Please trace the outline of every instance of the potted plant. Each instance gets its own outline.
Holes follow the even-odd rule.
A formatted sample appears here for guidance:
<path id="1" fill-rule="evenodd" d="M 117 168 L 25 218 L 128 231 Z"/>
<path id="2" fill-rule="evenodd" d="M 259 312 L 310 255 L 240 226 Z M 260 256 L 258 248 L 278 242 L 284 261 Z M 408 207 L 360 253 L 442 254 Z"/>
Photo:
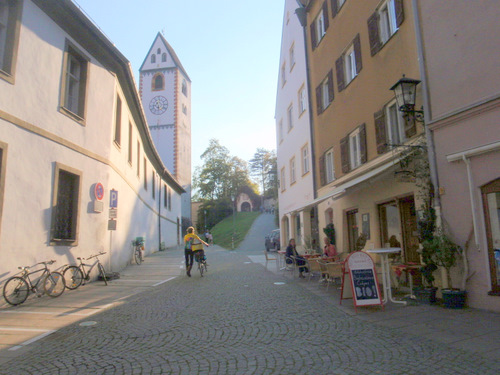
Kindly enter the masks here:
<path id="1" fill-rule="evenodd" d="M 323 231 L 325 234 L 329 239 L 331 244 L 336 245 L 335 229 L 333 223 L 329 223 L 324 229 L 323 227 Z"/>
<path id="2" fill-rule="evenodd" d="M 440 229 L 433 237 L 432 239 L 424 242 L 424 247 L 429 250 L 431 259 L 436 265 L 444 268 L 445 270 L 447 282 L 447 288 L 442 289 L 443 305 L 448 308 L 461 308 L 465 305 L 466 291 L 458 288 L 453 288 L 451 276 L 451 268 L 456 265 L 457 259 L 462 253 L 461 247 L 454 242 Z"/>

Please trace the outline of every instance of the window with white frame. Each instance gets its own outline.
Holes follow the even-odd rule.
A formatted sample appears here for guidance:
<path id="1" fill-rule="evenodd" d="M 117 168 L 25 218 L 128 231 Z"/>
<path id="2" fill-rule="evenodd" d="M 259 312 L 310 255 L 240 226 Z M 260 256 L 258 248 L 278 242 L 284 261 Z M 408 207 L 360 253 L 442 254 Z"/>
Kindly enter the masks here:
<path id="1" fill-rule="evenodd" d="M 299 113 L 301 114 L 305 112 L 307 108 L 306 89 L 304 85 L 300 88 L 298 97 L 299 101 Z"/>
<path id="2" fill-rule="evenodd" d="M 65 63 L 63 70 L 62 90 L 63 94 L 61 96 L 62 103 L 61 107 L 70 113 L 78 116 L 78 119 L 84 119 L 85 103 L 85 96 L 87 81 L 87 71 L 88 63 L 87 59 L 72 46 L 68 43 L 66 47 L 65 56 Z"/>
<path id="3" fill-rule="evenodd" d="M 346 84 L 347 84 L 355 78 L 357 74 L 356 61 L 355 53 L 354 49 L 354 45 L 352 45 L 347 51 L 345 54 L 345 62 L 344 64 L 345 68 L 345 72 Z"/>
<path id="4" fill-rule="evenodd" d="M 282 86 L 284 86 L 286 82 L 286 62 L 284 62 L 281 68 L 281 78 Z"/>
<path id="5" fill-rule="evenodd" d="M 325 21 L 325 15 L 322 9 L 316 18 L 314 22 L 317 40 L 316 39 L 316 44 L 318 44 L 324 36 L 326 34 Z"/>
<path id="6" fill-rule="evenodd" d="M 397 105 L 395 100 L 386 107 L 386 117 L 387 133 L 388 143 L 393 144 L 401 144 L 406 141 L 405 128 L 405 122 L 401 112 L 398 110 Z"/>
<path id="7" fill-rule="evenodd" d="M 326 183 L 329 183 L 335 180 L 334 158 L 333 148 L 331 149 L 325 153 L 325 171 Z"/>
<path id="8" fill-rule="evenodd" d="M 286 187 L 285 172 L 285 167 L 283 167 L 280 172 L 280 178 L 281 176 L 280 183 L 280 188 L 282 192 L 285 191 Z"/>
<path id="9" fill-rule="evenodd" d="M 290 71 L 292 70 L 295 64 L 295 47 L 293 43 L 289 50 L 290 66 Z"/>
<path id="10" fill-rule="evenodd" d="M 321 87 L 321 100 L 322 108 L 323 110 L 327 108 L 330 103 L 329 90 L 329 86 L 330 82 L 328 77 L 322 82 Z"/>
<path id="11" fill-rule="evenodd" d="M 293 105 L 290 105 L 290 106 L 287 111 L 288 123 L 288 131 L 290 131 L 293 127 Z"/>
<path id="12" fill-rule="evenodd" d="M 378 11 L 379 17 L 379 30 L 381 42 L 385 43 L 398 29 L 396 18 L 395 4 L 394 0 L 386 0 L 381 6 Z"/>
<path id="13" fill-rule="evenodd" d="M 350 163 L 351 169 L 355 169 L 361 165 L 361 144 L 360 133 L 359 128 L 352 132 L 349 136 L 349 153 Z"/>
<path id="14" fill-rule="evenodd" d="M 0 0 L 0 77 L 13 84 L 14 83 L 14 79 L 18 47 L 23 3 L 20 1 L 4 0 Z"/>
<path id="15" fill-rule="evenodd" d="M 296 181 L 295 161 L 295 156 L 290 159 L 290 184 L 294 184 Z"/>
<path id="16" fill-rule="evenodd" d="M 302 175 L 304 175 L 309 172 L 309 149 L 307 143 L 306 145 L 302 147 L 301 151 L 302 171 Z"/>
<path id="17" fill-rule="evenodd" d="M 278 129 L 279 135 L 279 141 L 282 142 L 284 138 L 283 124 L 283 120 L 281 119 L 279 123 Z"/>

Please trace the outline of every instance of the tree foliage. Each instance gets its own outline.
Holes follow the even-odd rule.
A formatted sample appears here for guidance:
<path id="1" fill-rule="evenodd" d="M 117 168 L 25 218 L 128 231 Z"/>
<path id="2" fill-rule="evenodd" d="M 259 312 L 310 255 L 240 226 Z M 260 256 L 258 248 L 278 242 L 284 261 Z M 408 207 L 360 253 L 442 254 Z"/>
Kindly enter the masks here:
<path id="1" fill-rule="evenodd" d="M 263 148 L 258 148 L 253 158 L 249 161 L 251 174 L 259 183 L 262 188 L 262 196 L 270 195 L 274 196 L 274 191 L 277 191 L 277 180 L 276 176 L 277 172 L 277 158 L 275 152 L 267 150 Z"/>

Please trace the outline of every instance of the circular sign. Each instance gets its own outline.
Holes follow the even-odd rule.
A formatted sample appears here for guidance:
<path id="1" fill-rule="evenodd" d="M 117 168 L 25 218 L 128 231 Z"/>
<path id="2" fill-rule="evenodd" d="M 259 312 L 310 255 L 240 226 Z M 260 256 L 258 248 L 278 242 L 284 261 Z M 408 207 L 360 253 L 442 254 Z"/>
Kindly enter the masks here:
<path id="1" fill-rule="evenodd" d="M 95 191 L 94 191 L 96 199 L 98 200 L 102 200 L 104 196 L 104 189 L 102 184 L 100 183 L 96 183 L 95 187 Z"/>

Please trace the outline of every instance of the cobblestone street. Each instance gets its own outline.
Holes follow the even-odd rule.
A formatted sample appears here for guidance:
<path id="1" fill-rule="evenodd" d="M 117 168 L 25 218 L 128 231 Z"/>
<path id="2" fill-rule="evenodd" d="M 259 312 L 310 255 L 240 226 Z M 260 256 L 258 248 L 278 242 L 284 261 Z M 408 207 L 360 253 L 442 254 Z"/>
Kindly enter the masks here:
<path id="1" fill-rule="evenodd" d="M 261 264 L 249 261 L 249 256 L 262 255 L 264 227 L 268 225 L 271 215 L 261 215 L 247 239 L 238 250 L 231 252 L 215 247 L 208 250 L 209 272 L 203 279 L 195 271 L 190 279 L 181 272 L 179 277 L 126 299 L 123 304 L 91 316 L 94 325 L 72 324 L 30 345 L 23 355 L 15 357 L 1 366 L 0 374 L 289 374 L 498 374 L 500 370 L 498 361 L 419 336 L 401 333 L 381 325 L 377 325 L 346 313 L 337 307 L 338 300 L 323 298 L 302 285 L 309 282 L 271 272 Z M 169 256 L 178 261 L 182 258 L 176 253 Z"/>

